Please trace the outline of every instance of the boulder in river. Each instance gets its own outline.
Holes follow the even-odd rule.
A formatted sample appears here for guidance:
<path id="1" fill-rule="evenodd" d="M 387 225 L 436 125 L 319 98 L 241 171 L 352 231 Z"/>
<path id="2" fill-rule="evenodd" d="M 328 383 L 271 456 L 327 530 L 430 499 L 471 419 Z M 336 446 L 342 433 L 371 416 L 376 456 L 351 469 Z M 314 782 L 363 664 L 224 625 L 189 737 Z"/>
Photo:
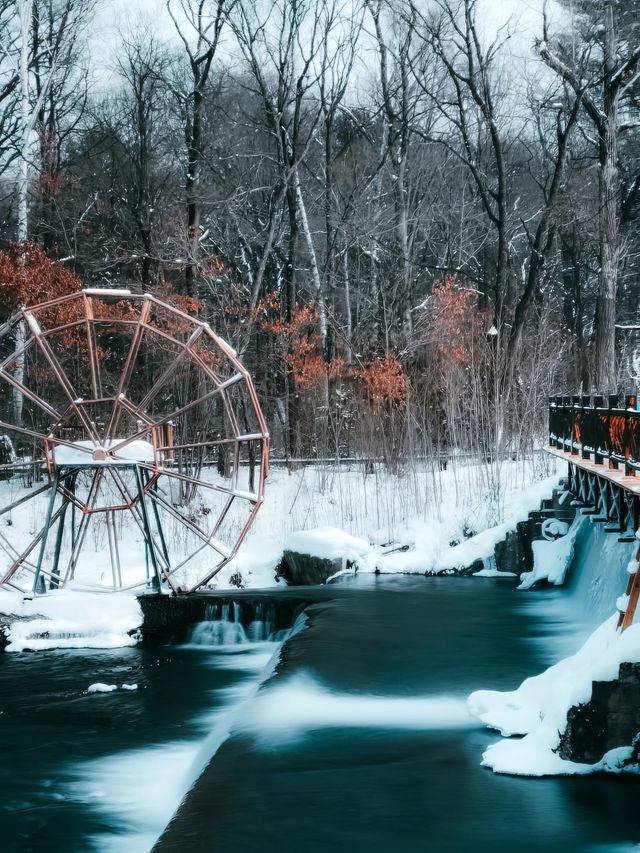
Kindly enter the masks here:
<path id="1" fill-rule="evenodd" d="M 375 553 L 372 547 L 366 540 L 355 537 L 337 528 L 321 527 L 306 531 L 298 531 L 290 534 L 285 543 L 283 558 L 279 573 L 290 585 L 308 585 L 321 584 L 344 572 L 355 571 L 359 568 L 366 568 L 370 570 L 375 563 Z"/>

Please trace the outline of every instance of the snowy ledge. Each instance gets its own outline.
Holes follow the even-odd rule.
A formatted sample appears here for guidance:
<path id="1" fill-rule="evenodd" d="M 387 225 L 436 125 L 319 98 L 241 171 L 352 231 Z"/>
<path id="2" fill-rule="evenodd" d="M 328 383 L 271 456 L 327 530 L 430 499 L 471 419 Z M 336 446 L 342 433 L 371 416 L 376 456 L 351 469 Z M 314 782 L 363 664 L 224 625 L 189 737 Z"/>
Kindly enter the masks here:
<path id="1" fill-rule="evenodd" d="M 542 501 L 552 496 L 554 490 L 558 485 L 558 478 L 554 476 L 531 486 L 516 494 L 505 509 L 505 521 L 453 545 L 449 543 L 450 531 L 443 526 L 436 535 L 432 526 L 416 522 L 400 536 L 399 546 L 385 553 L 383 545 L 370 544 L 367 540 L 353 536 L 336 527 L 320 527 L 290 534 L 284 544 L 285 561 L 291 555 L 302 555 L 310 561 L 326 562 L 324 576 L 334 577 L 350 568 L 362 572 L 392 574 L 452 575 L 467 571 L 474 563 L 492 558 L 497 544 L 505 540 L 509 534 L 515 531 L 518 523 L 526 519 L 531 511 L 538 509 Z M 515 577 L 514 573 L 486 567 L 473 575 L 486 578 Z M 557 567 L 566 565 L 564 551 L 571 548 L 572 540 L 558 547 Z M 297 574 L 311 577 L 314 573 L 307 567 L 298 567 Z M 542 548 L 556 546 L 556 542 L 543 542 Z M 531 585 L 543 577 L 539 573 L 531 579 Z M 559 583 L 561 572 L 558 567 L 558 579 L 549 579 Z M 290 569 L 290 573 L 296 574 L 296 569 Z"/>
<path id="2" fill-rule="evenodd" d="M 589 638 L 576 654 L 561 661 L 539 675 L 525 680 L 517 690 L 509 692 L 477 691 L 470 695 L 468 704 L 471 714 L 507 738 L 491 745 L 484 753 L 482 763 L 497 773 L 532 776 L 584 774 L 596 772 L 640 772 L 640 768 L 631 745 L 608 751 L 599 762 L 592 764 L 575 763 L 562 758 L 558 753 L 562 734 L 566 729 L 569 709 L 586 703 L 591 699 L 593 682 L 616 681 L 622 663 L 640 663 L 640 624 L 632 625 L 622 634 L 617 628 L 618 616 L 614 615 L 604 622 Z M 520 739 L 510 738 L 514 735 L 524 735 Z"/>
<path id="3" fill-rule="evenodd" d="M 48 595 L 30 599 L 17 592 L 0 590 L 0 613 L 6 614 L 7 626 L 4 631 L 8 641 L 6 652 L 37 651 L 59 648 L 114 648 L 135 645 L 137 640 L 134 634 L 142 623 L 142 612 L 136 596 L 130 593 L 105 594 L 80 592 L 69 589 L 51 591 Z"/>

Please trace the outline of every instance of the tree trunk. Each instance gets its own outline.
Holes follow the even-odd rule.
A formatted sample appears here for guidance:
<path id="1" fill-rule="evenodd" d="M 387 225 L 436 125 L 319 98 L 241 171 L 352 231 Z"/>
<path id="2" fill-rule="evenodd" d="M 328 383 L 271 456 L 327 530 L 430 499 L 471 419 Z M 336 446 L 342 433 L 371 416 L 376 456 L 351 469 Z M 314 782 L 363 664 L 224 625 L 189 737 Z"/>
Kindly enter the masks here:
<path id="1" fill-rule="evenodd" d="M 18 228 L 17 235 L 19 243 L 25 243 L 28 238 L 28 171 L 31 115 L 30 106 L 29 79 L 29 30 L 32 14 L 33 0 L 21 0 L 19 7 L 21 37 L 20 52 L 21 116 L 21 145 L 18 176 Z M 25 361 L 24 355 L 20 352 L 26 341 L 26 331 L 22 322 L 16 326 L 15 337 L 15 351 L 17 355 L 15 361 L 14 378 L 20 383 L 24 383 Z M 23 395 L 16 387 L 13 391 L 13 403 L 15 424 L 21 425 L 23 417 Z"/>
<path id="2" fill-rule="evenodd" d="M 600 203 L 599 227 L 600 231 L 600 283 L 595 326 L 595 356 L 596 390 L 600 393 L 615 392 L 617 383 L 615 343 L 616 302 L 620 248 L 619 225 L 619 172 L 615 116 L 608 116 L 604 136 L 601 142 L 600 185 L 599 189 Z"/>
<path id="3" fill-rule="evenodd" d="M 185 188 L 187 207 L 187 261 L 185 269 L 185 291 L 187 295 L 196 296 L 197 263 L 199 246 L 200 216 L 200 206 L 198 194 L 200 163 L 200 153 L 202 130 L 202 113 L 204 101 L 202 92 L 196 90 L 193 94 L 193 111 L 192 122 L 188 139 L 188 164 Z"/>

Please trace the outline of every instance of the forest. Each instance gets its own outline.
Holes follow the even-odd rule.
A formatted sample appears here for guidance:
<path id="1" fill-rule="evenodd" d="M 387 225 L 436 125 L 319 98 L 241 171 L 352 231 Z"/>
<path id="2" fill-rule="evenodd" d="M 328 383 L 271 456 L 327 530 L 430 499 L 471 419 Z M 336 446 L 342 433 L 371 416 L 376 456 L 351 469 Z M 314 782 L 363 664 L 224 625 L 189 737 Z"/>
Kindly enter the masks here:
<path id="1" fill-rule="evenodd" d="M 109 0 L 0 0 L 0 324 L 20 305 L 85 287 L 117 287 L 154 294 L 198 315 L 233 346 L 252 374 L 270 428 L 274 458 L 380 459 L 395 472 L 411 459 L 436 458 L 444 466 L 452 453 L 479 453 L 488 459 L 527 451 L 544 441 L 548 395 L 630 392 L 640 371 L 637 302 L 640 285 L 640 10 L 635 0 L 560 0 L 538 5 L 522 28 L 518 9 L 475 0 L 167 0 L 161 22 L 131 15 L 109 48 L 109 63 L 94 62 L 97 16 L 108 14 Z"/>

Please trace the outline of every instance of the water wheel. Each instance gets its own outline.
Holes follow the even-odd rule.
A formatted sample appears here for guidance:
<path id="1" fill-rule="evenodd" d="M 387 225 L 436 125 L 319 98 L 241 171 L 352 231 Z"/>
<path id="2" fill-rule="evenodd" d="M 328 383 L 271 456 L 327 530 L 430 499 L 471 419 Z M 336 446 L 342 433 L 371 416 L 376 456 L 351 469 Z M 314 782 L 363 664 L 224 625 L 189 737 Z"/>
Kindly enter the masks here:
<path id="1" fill-rule="evenodd" d="M 95 590 L 137 589 L 191 591 L 209 582 L 234 556 L 263 500 L 268 461 L 269 436 L 251 379 L 231 347 L 202 322 L 149 294 L 135 294 L 125 290 L 90 289 L 19 310 L 0 331 L 0 584 L 40 593 L 63 586 Z"/>

